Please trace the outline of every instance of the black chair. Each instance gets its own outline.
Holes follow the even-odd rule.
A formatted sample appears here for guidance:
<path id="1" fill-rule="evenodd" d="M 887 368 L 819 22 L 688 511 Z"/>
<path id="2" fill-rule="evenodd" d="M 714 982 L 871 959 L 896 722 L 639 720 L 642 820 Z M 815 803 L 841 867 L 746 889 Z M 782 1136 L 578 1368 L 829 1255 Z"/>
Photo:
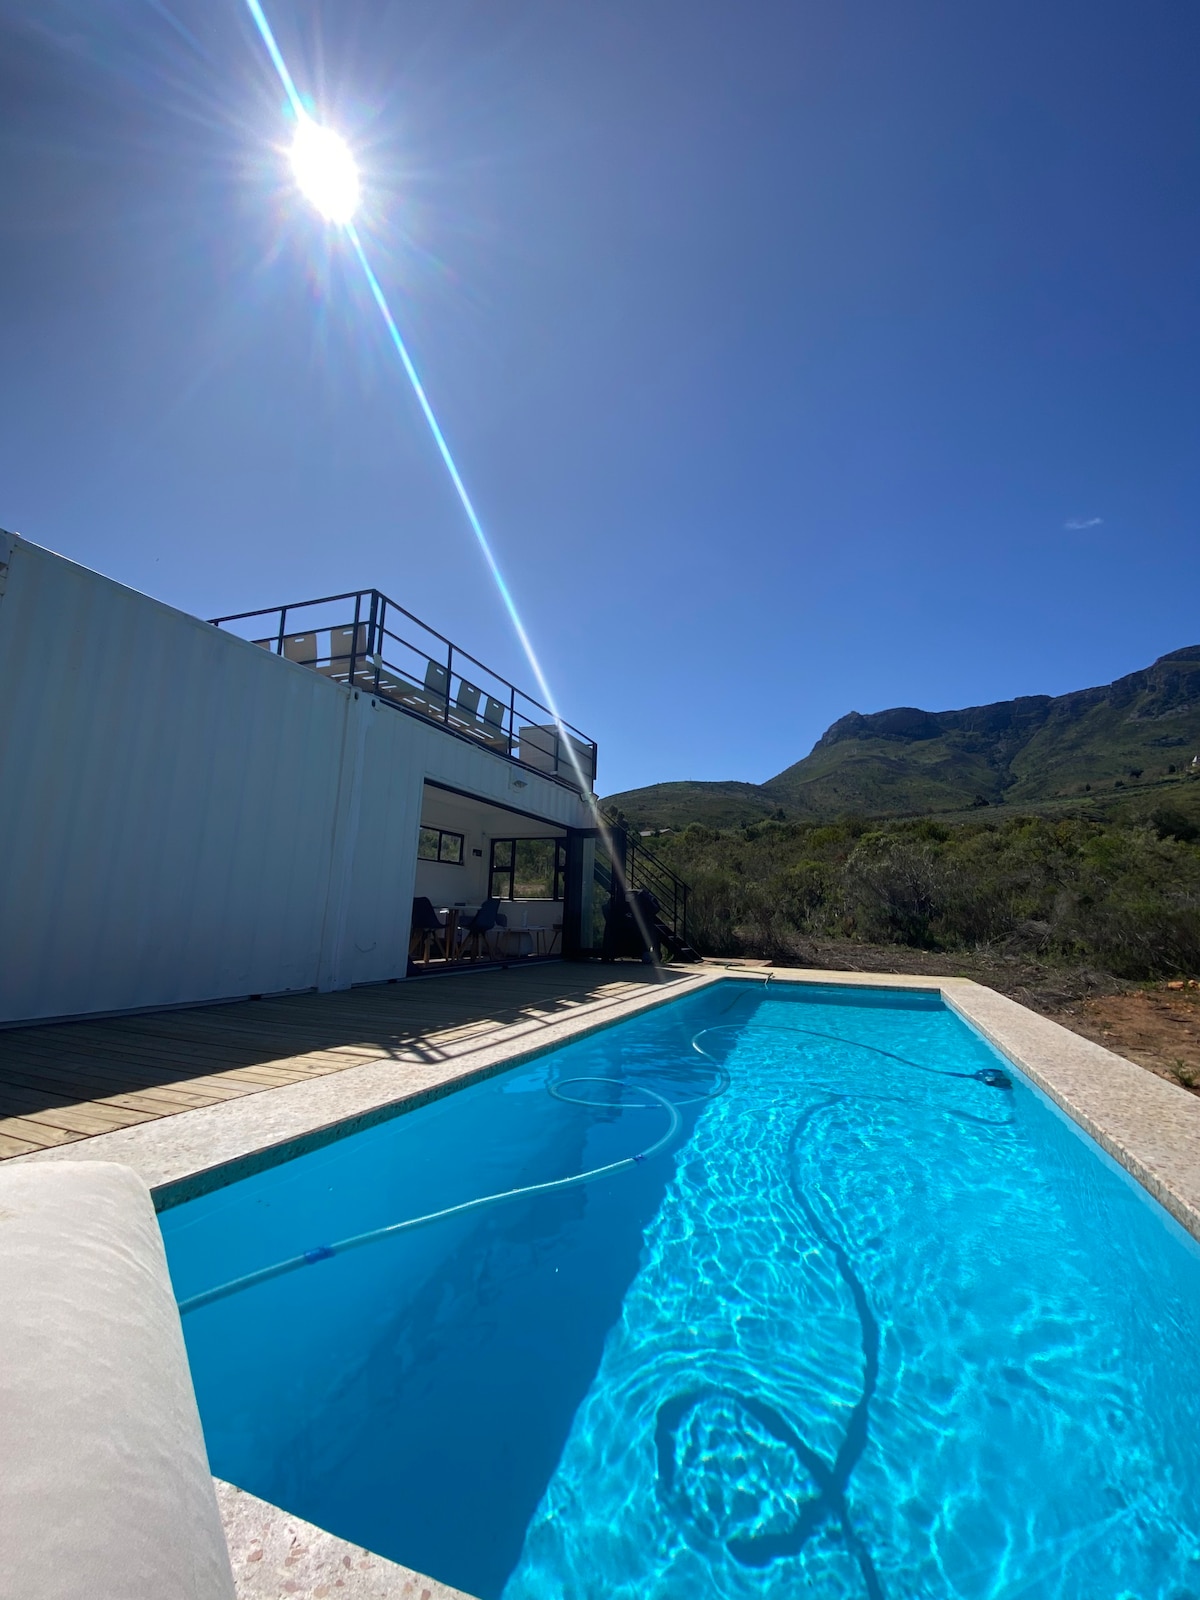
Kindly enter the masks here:
<path id="1" fill-rule="evenodd" d="M 486 934 L 497 928 L 507 928 L 507 919 L 499 910 L 500 900 L 496 898 L 487 900 L 461 930 L 464 944 L 470 944 L 470 959 L 477 959 Z"/>
<path id="2" fill-rule="evenodd" d="M 431 902 L 427 897 L 414 897 L 410 936 L 409 958 L 413 958 L 415 949 L 419 947 L 421 951 L 421 960 L 427 965 L 430 959 L 430 945 L 438 933 L 444 933 L 445 923 L 438 915 Z"/>

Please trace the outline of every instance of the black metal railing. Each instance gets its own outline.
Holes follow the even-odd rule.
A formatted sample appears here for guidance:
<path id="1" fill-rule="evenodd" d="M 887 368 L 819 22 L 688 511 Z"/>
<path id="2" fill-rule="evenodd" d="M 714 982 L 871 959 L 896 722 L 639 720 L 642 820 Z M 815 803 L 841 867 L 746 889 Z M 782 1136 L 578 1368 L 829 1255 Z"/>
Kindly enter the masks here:
<path id="1" fill-rule="evenodd" d="M 597 744 L 569 724 L 558 724 L 548 709 L 377 590 L 365 590 L 210 619 L 214 626 L 229 628 L 251 642 L 339 682 L 365 690 L 396 708 L 440 724 L 458 736 L 473 740 L 527 767 L 589 791 L 595 785 Z"/>
<path id="2" fill-rule="evenodd" d="M 635 890 L 646 889 L 653 893 L 660 905 L 659 918 L 671 931 L 675 938 L 685 945 L 689 943 L 687 925 L 688 885 L 647 848 L 638 837 L 631 835 L 627 837 L 626 876 L 630 887 Z"/>
<path id="3" fill-rule="evenodd" d="M 612 853 L 624 873 L 625 887 L 633 891 L 648 889 L 659 903 L 658 921 L 667 929 L 678 948 L 690 947 L 688 932 L 688 906 L 689 886 L 624 825 L 606 816 Z M 614 873 L 598 851 L 594 879 L 604 893 L 611 893 L 614 886 Z"/>

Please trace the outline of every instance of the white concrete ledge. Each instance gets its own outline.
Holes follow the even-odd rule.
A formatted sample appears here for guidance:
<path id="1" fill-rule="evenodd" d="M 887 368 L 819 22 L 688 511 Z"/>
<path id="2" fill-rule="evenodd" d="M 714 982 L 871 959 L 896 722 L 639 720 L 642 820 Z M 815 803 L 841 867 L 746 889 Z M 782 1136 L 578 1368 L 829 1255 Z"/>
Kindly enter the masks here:
<path id="1" fill-rule="evenodd" d="M 132 1171 L 95 1161 L 67 1167 L 0 1167 L 0 1529 L 0 1594 L 26 1600 L 233 1600 L 233 1582 L 161 1237 L 148 1189 Z"/>
<path id="2" fill-rule="evenodd" d="M 216 1487 L 235 1577 L 237 1600 L 472 1600 L 469 1596 L 345 1541 L 231 1485 L 217 1479 Z"/>

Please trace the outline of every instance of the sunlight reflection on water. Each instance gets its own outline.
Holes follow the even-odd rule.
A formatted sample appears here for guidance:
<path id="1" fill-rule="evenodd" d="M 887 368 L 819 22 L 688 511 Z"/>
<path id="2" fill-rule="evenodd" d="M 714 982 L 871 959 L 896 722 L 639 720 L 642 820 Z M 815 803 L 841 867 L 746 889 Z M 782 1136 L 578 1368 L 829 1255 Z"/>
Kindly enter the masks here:
<path id="1" fill-rule="evenodd" d="M 1164 1390 L 1162 1364 L 1143 1359 L 1142 1338 L 1169 1330 L 1111 1269 L 1124 1253 L 1106 1233 L 1158 1221 L 1117 1183 L 1089 1185 L 1086 1164 L 1096 1158 L 1026 1089 L 1015 1098 L 987 1082 L 925 1074 L 858 1045 L 790 1036 L 794 1007 L 764 1001 L 745 1030 L 726 1033 L 718 1053 L 731 1073 L 731 1090 L 704 1110 L 646 1240 L 645 1257 L 505 1590 L 505 1600 L 548 1597 L 833 1596 L 1185 1596 L 1200 1592 L 1195 1514 L 1199 1425 L 1194 1383 Z M 1162 1450 L 1168 1426 L 1184 1448 Z"/>

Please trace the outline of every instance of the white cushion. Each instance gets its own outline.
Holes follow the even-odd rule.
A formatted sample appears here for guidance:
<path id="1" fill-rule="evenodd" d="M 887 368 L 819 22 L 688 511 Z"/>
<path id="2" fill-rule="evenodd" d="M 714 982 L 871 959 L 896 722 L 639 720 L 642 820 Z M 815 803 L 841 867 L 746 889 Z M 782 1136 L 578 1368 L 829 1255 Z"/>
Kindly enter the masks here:
<path id="1" fill-rule="evenodd" d="M 23 1163 L 0 1166 L 0 1528 L 4 1528 L 0 1593 L 38 1600 L 233 1600 L 234 1586 L 162 1242 L 148 1188 L 131 1170 L 113 1163 Z"/>

